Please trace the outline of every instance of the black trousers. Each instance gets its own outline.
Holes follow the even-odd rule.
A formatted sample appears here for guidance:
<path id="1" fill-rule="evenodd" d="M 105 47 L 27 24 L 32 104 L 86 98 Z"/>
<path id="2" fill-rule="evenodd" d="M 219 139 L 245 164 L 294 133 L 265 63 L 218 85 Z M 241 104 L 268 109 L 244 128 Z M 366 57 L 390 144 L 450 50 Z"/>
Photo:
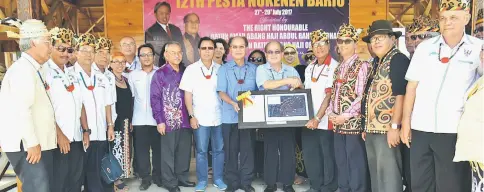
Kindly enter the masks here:
<path id="1" fill-rule="evenodd" d="M 90 141 L 90 145 L 86 152 L 87 164 L 85 170 L 86 182 L 84 186 L 86 192 L 114 192 L 114 184 L 109 184 L 105 183 L 101 176 L 101 163 L 102 159 L 107 152 L 108 154 L 108 145 L 107 141 Z"/>
<path id="2" fill-rule="evenodd" d="M 156 181 L 160 180 L 161 174 L 161 153 L 160 138 L 161 136 L 157 130 L 157 126 L 134 126 L 135 144 L 135 160 L 137 164 L 136 166 L 139 175 L 142 180 L 152 180 Z M 150 148 L 152 153 L 152 158 L 150 162 Z M 153 170 L 151 167 L 152 164 Z"/>
<path id="3" fill-rule="evenodd" d="M 178 181 L 188 181 L 190 164 L 191 156 L 192 136 L 192 132 L 191 127 L 187 129 L 181 129 L 172 131 L 165 134 L 161 136 L 161 153 L 163 154 L 161 157 L 161 175 L 162 183 L 168 188 L 172 188 L 178 186 Z"/>
<path id="4" fill-rule="evenodd" d="M 264 160 L 264 180 L 267 185 L 275 185 L 277 181 L 278 181 L 285 185 L 292 185 L 294 181 L 295 173 L 296 169 L 295 150 L 295 143 L 294 128 L 271 128 L 264 130 L 264 151 L 265 155 Z"/>
<path id="5" fill-rule="evenodd" d="M 22 151 L 18 152 L 5 152 L 10 162 L 13 167 L 16 174 L 19 178 L 22 183 L 22 192 L 50 192 L 52 191 L 50 186 L 54 185 L 55 181 L 53 177 L 54 170 L 53 165 L 53 150 L 43 151 L 41 153 L 41 158 L 39 163 L 34 164 L 30 164 L 26 159 L 28 153 L 23 150 L 22 146 Z"/>
<path id="6" fill-rule="evenodd" d="M 224 143 L 225 165 L 225 183 L 235 188 L 242 186 L 251 185 L 254 175 L 254 152 L 255 130 L 251 129 L 238 129 L 238 124 L 222 124 L 223 139 Z"/>
<path id="7" fill-rule="evenodd" d="M 410 148 L 408 148 L 405 144 L 401 144 L 400 147 L 401 147 L 402 159 L 403 183 L 405 187 L 405 188 L 404 192 L 412 192 L 411 187 L 411 177 L 410 152 Z"/>
<path id="8" fill-rule="evenodd" d="M 334 141 L 335 157 L 337 166 L 338 174 L 338 185 L 341 192 L 367 192 L 369 188 L 368 186 L 369 180 L 368 163 L 366 154 L 365 143 L 362 138 L 361 134 L 353 135 L 355 134 L 334 134 Z"/>
<path id="9" fill-rule="evenodd" d="M 84 152 L 83 145 L 81 141 L 71 142 L 70 147 L 70 151 L 66 154 L 62 154 L 59 148 L 55 149 L 53 153 L 54 170 L 54 174 L 55 184 L 52 190 L 54 192 L 81 192 L 81 188 L 83 180 L 84 172 L 84 157 L 86 153 Z"/>
<path id="10" fill-rule="evenodd" d="M 449 134 L 422 132 L 420 131 L 412 130 L 412 142 L 410 150 L 412 189 L 413 192 L 466 192 L 471 191 L 471 170 L 468 162 L 452 162 L 455 154 L 455 146 L 457 138 L 457 134 Z"/>
<path id="11" fill-rule="evenodd" d="M 261 177 L 263 173 L 264 169 L 264 142 L 262 141 L 255 141 L 254 152 L 255 155 L 254 160 L 254 172 L 260 176 L 257 177 Z"/>
<path id="12" fill-rule="evenodd" d="M 336 175 L 336 168 L 334 146 L 334 135 L 333 131 L 327 130 L 317 130 L 303 129 L 301 137 L 302 137 L 302 141 L 303 155 L 305 162 L 306 171 L 310 182 L 310 187 L 313 189 L 324 192 L 329 191 L 334 192 L 338 187 L 338 181 Z"/>

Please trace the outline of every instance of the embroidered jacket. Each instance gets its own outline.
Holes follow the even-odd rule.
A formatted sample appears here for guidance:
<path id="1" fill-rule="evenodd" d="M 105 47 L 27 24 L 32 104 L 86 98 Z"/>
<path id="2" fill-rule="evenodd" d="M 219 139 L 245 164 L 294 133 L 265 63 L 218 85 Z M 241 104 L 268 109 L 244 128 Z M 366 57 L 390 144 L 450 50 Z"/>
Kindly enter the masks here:
<path id="1" fill-rule="evenodd" d="M 334 132 L 342 134 L 360 134 L 363 130 L 361 123 L 361 113 L 360 108 L 364 90 L 366 83 L 369 66 L 368 62 L 359 59 L 359 58 L 356 54 L 350 58 L 349 62 L 342 62 L 335 71 L 333 78 L 333 88 L 330 103 L 330 107 L 328 107 L 328 114 L 333 113 L 337 115 L 342 115 L 350 119 L 342 125 L 333 125 Z"/>
<path id="2" fill-rule="evenodd" d="M 379 64 L 376 66 L 376 70 L 372 70 L 369 78 L 373 78 L 369 85 L 369 88 L 366 94 L 365 121 L 365 128 L 367 133 L 374 133 L 385 134 L 391 126 L 392 114 L 393 107 L 396 101 L 396 97 L 392 95 L 392 83 L 390 77 L 390 64 L 392 59 L 395 54 L 400 53 L 399 49 L 393 48 L 383 58 L 379 60 Z"/>

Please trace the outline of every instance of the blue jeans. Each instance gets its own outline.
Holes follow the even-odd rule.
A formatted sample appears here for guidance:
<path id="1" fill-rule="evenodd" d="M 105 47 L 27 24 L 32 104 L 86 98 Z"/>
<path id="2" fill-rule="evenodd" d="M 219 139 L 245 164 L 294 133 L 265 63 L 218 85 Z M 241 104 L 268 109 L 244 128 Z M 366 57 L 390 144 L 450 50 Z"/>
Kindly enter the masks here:
<path id="1" fill-rule="evenodd" d="M 222 129 L 220 125 L 218 126 L 200 126 L 199 128 L 194 130 L 194 134 L 196 145 L 196 171 L 198 182 L 202 181 L 207 182 L 208 180 L 208 160 L 207 156 L 209 139 L 211 139 L 212 151 L 212 157 L 213 179 L 216 180 L 218 179 L 223 180 L 224 166 L 224 161 L 223 140 Z"/>

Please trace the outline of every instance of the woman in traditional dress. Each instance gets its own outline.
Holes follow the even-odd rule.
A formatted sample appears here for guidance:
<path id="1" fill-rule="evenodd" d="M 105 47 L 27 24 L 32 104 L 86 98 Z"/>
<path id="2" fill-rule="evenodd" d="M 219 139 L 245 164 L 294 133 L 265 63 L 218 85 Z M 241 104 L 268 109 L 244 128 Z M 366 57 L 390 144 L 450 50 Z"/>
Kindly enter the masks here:
<path id="1" fill-rule="evenodd" d="M 116 190 L 123 192 L 128 191 L 127 185 L 123 183 L 122 179 L 127 178 L 131 175 L 130 148 L 130 142 L 129 134 L 132 130 L 132 124 L 131 124 L 133 113 L 133 100 L 132 93 L 126 78 L 122 74 L 125 69 L 126 58 L 123 54 L 119 52 L 115 52 L 112 57 L 111 64 L 111 69 L 115 76 L 116 82 L 116 94 L 117 100 L 115 104 L 115 108 L 117 116 L 115 123 L 114 131 L 115 137 L 114 144 L 111 145 L 112 149 L 112 152 L 122 167 L 123 173 L 120 179 L 115 182 Z"/>
<path id="2" fill-rule="evenodd" d="M 458 133 L 454 162 L 469 161 L 471 165 L 472 179 L 472 192 L 484 192 L 484 127 L 484 120 L 482 114 L 482 107 L 484 104 L 484 76 L 482 76 L 471 86 L 466 95 L 466 102 L 464 106 L 464 111 L 459 122 Z M 481 49 L 480 57 L 481 63 L 480 67 L 484 67 L 484 44 Z"/>

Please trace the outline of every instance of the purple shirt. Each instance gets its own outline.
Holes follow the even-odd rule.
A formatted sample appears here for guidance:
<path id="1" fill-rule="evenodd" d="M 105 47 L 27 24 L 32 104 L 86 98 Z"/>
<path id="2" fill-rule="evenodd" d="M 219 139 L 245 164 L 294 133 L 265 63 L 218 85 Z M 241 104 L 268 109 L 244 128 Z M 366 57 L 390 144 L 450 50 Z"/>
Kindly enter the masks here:
<path id="1" fill-rule="evenodd" d="M 151 105 L 154 119 L 156 120 L 157 124 L 165 123 L 166 127 L 165 131 L 168 132 L 182 128 L 190 128 L 188 115 L 184 99 L 184 91 L 178 88 L 183 74 L 182 66 L 180 66 L 180 72 L 175 71 L 170 64 L 164 64 L 161 68 L 157 70 L 153 76 L 151 84 L 151 91 L 150 95 L 151 101 Z"/>

